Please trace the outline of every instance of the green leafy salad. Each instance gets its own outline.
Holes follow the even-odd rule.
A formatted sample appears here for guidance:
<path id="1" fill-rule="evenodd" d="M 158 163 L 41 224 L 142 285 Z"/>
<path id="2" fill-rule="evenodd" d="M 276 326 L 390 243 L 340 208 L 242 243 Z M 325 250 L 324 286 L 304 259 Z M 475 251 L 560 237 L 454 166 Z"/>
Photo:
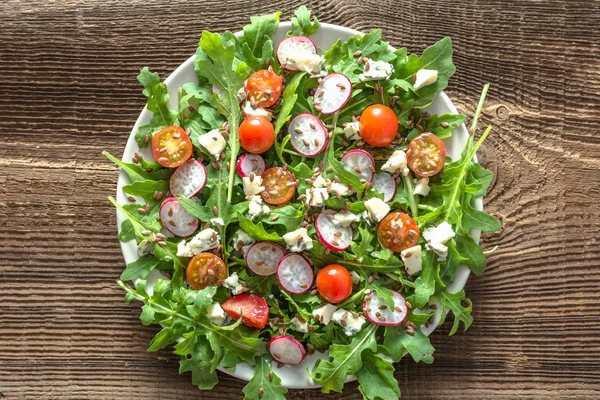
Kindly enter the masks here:
<path id="1" fill-rule="evenodd" d="M 463 292 L 447 291 L 461 263 L 480 276 L 487 266 L 483 250 L 469 235 L 469 230 L 500 231 L 499 221 L 474 207 L 474 199 L 485 195 L 493 174 L 472 160 L 491 127 L 487 127 L 478 141 L 473 140 L 488 85 L 483 90 L 466 145 L 458 159 L 448 158 L 444 142 L 466 118 L 458 114 L 430 115 L 425 109 L 446 86 L 454 70 L 451 38 L 443 38 L 418 55 L 391 49 L 377 30 L 338 41 L 328 49 L 319 49 L 310 37 L 320 30 L 320 22 L 304 7 L 298 8 L 285 38 L 277 46 L 271 37 L 278 29 L 280 13 L 251 18 L 241 34 L 203 32 L 194 60 L 197 80 L 178 89 L 178 109 L 168 109 L 168 86 L 146 67 L 137 76 L 153 117 L 134 136 L 141 150 L 128 163 L 103 153 L 123 170 L 130 181 L 122 187 L 128 201 L 123 204 L 108 198 L 125 218 L 120 228 L 120 241 L 136 241 L 139 258 L 127 265 L 118 283 L 126 292 L 126 299 L 142 301 L 141 323 L 162 326 L 150 343 L 149 352 L 171 346 L 181 358 L 179 373 L 191 372 L 192 383 L 202 389 L 212 389 L 218 382 L 216 367 L 234 370 L 239 363 L 251 364 L 255 373 L 243 391 L 246 399 L 284 399 L 287 391 L 280 379 L 286 368 L 301 368 L 326 392 L 341 392 L 348 376 L 355 376 L 364 399 L 389 399 L 401 397 L 393 366 L 407 353 L 417 362 L 432 363 L 434 349 L 423 329 L 454 319 L 450 335 L 472 323 L 471 304 Z"/>

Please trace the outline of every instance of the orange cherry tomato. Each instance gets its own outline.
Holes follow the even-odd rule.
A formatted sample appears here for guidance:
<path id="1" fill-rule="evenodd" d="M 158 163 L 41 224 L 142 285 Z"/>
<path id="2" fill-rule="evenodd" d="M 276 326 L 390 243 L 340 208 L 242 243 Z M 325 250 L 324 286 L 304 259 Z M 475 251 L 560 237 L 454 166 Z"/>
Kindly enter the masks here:
<path id="1" fill-rule="evenodd" d="M 170 168 L 175 168 L 181 166 L 191 157 L 193 149 L 192 144 L 185 130 L 178 126 L 168 126 L 155 134 L 152 139 L 152 147 L 153 155 L 160 165 Z"/>
<path id="2" fill-rule="evenodd" d="M 362 113 L 360 119 L 360 133 L 365 142 L 373 146 L 382 147 L 391 143 L 396 136 L 398 129 L 398 120 L 396 115 L 392 109 L 384 105 L 379 104 L 375 104 L 366 108 Z"/>
<path id="3" fill-rule="evenodd" d="M 279 100 L 282 90 L 283 80 L 281 76 L 270 70 L 260 70 L 250 75 L 245 86 L 249 97 L 252 98 L 255 105 L 262 108 L 273 106 Z"/>
<path id="4" fill-rule="evenodd" d="M 291 200 L 295 193 L 296 189 L 296 177 L 290 172 L 280 167 L 273 167 L 266 170 L 262 175 L 262 186 L 266 189 L 260 193 L 264 201 L 273 205 L 281 205 Z"/>
<path id="5" fill-rule="evenodd" d="M 386 216 L 380 223 L 377 231 L 378 239 L 383 246 L 395 252 L 401 252 L 401 251 L 416 245 L 419 237 L 419 229 L 415 221 L 407 214 L 399 212 L 395 212 Z"/>
<path id="6" fill-rule="evenodd" d="M 239 127 L 239 135 L 241 147 L 248 152 L 256 154 L 260 154 L 265 152 L 271 148 L 275 140 L 275 135 L 273 126 L 265 117 L 253 116 L 252 117 L 246 118 Z"/>
<path id="7" fill-rule="evenodd" d="M 423 177 L 429 177 L 435 175 L 444 167 L 446 152 L 445 146 L 442 140 L 432 133 L 427 132 L 419 135 L 410 142 L 406 151 L 408 167 L 417 175 Z"/>
<path id="8" fill-rule="evenodd" d="M 240 294 L 229 299 L 222 304 L 223 309 L 232 319 L 237 320 L 242 316 L 242 322 L 248 326 L 255 328 L 261 329 L 265 327 L 268 320 L 269 308 L 264 298 L 253 294 Z"/>
<path id="9" fill-rule="evenodd" d="M 227 270 L 223 260 L 219 257 L 211 253 L 204 252 L 197 255 L 190 260 L 186 272 L 186 277 L 189 284 L 193 288 L 199 290 L 203 289 L 209 286 L 221 286 L 227 275 Z"/>
<path id="10" fill-rule="evenodd" d="M 352 291 L 352 280 L 350 274 L 346 268 L 338 264 L 330 264 L 318 272 L 316 282 L 317 290 L 324 299 L 333 304 L 339 303 L 349 297 Z"/>

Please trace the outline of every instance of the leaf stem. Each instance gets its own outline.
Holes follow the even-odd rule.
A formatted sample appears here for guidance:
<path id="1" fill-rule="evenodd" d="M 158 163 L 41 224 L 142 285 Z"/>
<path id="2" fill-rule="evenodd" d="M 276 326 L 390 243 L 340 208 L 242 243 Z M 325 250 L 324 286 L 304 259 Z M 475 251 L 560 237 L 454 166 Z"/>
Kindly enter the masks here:
<path id="1" fill-rule="evenodd" d="M 364 288 L 359 291 L 343 302 L 338 308 L 344 308 L 349 305 L 354 303 L 357 300 L 363 297 L 365 290 Z"/>
<path id="2" fill-rule="evenodd" d="M 405 185 L 411 211 L 412 217 L 413 219 L 418 217 L 418 208 L 416 199 L 413 192 L 414 190 L 413 182 L 410 173 L 406 175 L 402 174 L 402 179 Z"/>
<path id="3" fill-rule="evenodd" d="M 486 83 L 483 88 L 473 119 L 471 127 L 471 134 L 475 134 L 479 118 L 484 104 L 488 89 L 489 89 L 490 85 L 490 83 Z"/>

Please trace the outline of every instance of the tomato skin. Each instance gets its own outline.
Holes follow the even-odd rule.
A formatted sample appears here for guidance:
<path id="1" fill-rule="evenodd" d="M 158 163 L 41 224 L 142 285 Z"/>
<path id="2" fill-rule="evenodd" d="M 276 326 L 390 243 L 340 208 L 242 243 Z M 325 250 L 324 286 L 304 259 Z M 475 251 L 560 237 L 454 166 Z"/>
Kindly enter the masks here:
<path id="1" fill-rule="evenodd" d="M 155 134 L 152 139 L 152 149 L 154 157 L 160 165 L 170 168 L 175 168 L 181 166 L 191 157 L 193 149 L 191 141 L 185 130 L 179 126 L 172 125 L 164 128 Z"/>
<path id="2" fill-rule="evenodd" d="M 409 144 L 406 152 L 407 158 L 407 166 L 417 175 L 423 177 L 429 177 L 434 175 L 441 171 L 445 163 L 446 149 L 442 140 L 432 133 L 426 132 L 415 137 Z"/>
<path id="3" fill-rule="evenodd" d="M 350 274 L 346 268 L 338 264 L 330 264 L 318 272 L 316 282 L 317 290 L 324 299 L 333 304 L 339 303 L 349 297 L 352 291 L 352 280 Z"/>
<path id="4" fill-rule="evenodd" d="M 291 172 L 280 167 L 272 167 L 263 172 L 262 177 L 262 185 L 266 189 L 260 193 L 264 201 L 273 205 L 281 205 L 290 201 L 294 196 L 296 189 L 296 178 Z"/>
<path id="5" fill-rule="evenodd" d="M 396 115 L 392 109 L 384 105 L 379 104 L 375 104 L 366 108 L 362 113 L 360 119 L 360 133 L 364 141 L 372 146 L 379 147 L 383 147 L 391 143 L 396 136 L 398 129 L 398 120 Z"/>
<path id="6" fill-rule="evenodd" d="M 245 85 L 245 87 L 249 97 L 253 99 L 253 103 L 258 107 L 263 108 L 269 107 L 275 104 L 279 99 L 281 95 L 283 84 L 283 78 L 271 70 L 260 70 L 250 75 Z"/>
<path id="7" fill-rule="evenodd" d="M 383 246 L 395 252 L 401 252 L 401 251 L 416 245 L 419 238 L 419 229 L 415 221 L 407 214 L 399 212 L 395 212 L 386 216 L 380 223 L 377 231 L 378 239 Z"/>
<path id="8" fill-rule="evenodd" d="M 250 153 L 257 154 L 263 153 L 270 149 L 275 140 L 275 135 L 273 126 L 266 118 L 258 116 L 251 116 L 242 122 L 239 128 L 239 135 L 240 143 L 243 149 Z"/>
<path id="9" fill-rule="evenodd" d="M 269 308 L 264 298 L 253 294 L 240 294 L 229 299 L 222 304 L 223 309 L 232 319 L 237 320 L 242 316 L 242 322 L 248 326 L 255 328 L 261 329 L 265 327 L 268 320 Z"/>
<path id="10" fill-rule="evenodd" d="M 186 277 L 189 285 L 194 289 L 201 290 L 209 286 L 221 286 L 227 275 L 227 270 L 225 264 L 221 258 L 211 253 L 205 252 L 198 254 L 191 259 L 186 270 Z M 207 272 L 210 270 L 214 272 L 211 273 Z"/>

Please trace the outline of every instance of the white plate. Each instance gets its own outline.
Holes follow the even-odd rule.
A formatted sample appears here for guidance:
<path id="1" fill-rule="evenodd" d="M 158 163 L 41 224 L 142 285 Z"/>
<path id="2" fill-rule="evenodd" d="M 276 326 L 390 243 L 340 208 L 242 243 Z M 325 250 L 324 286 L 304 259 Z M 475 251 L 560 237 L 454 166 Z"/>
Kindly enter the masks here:
<path id="1" fill-rule="evenodd" d="M 283 386 L 290 388 L 312 388 L 319 387 L 307 373 L 313 366 L 318 359 L 324 359 L 328 357 L 328 352 L 308 355 L 301 365 L 293 366 L 284 366 L 280 368 L 273 364 L 274 372 L 281 378 Z M 186 83 L 197 82 L 193 64 L 194 55 L 177 68 L 165 81 L 171 96 L 168 104 L 171 109 L 177 109 L 177 90 Z M 339 39 L 345 40 L 359 31 L 331 24 L 322 24 L 320 30 L 311 37 L 319 48 L 327 49 Z M 134 125 L 123 154 L 123 161 L 130 162 L 135 152 L 139 152 L 147 159 L 153 160 L 152 154 L 149 147 L 140 151 L 134 137 L 140 126 L 149 122 L 152 116 L 151 112 L 144 108 Z M 464 124 L 455 129 L 452 138 L 444 140 L 448 156 L 454 159 L 460 156 L 461 151 L 466 143 L 468 134 Z M 426 110 L 431 114 L 457 113 L 456 109 L 445 93 L 441 93 Z M 455 281 L 447 288 L 452 294 L 462 290 L 466 283 L 470 273 L 469 269 L 465 265 L 460 265 L 457 270 Z M 244 380 L 249 380 L 253 375 L 252 367 L 246 363 L 241 363 L 233 372 L 219 367 L 221 371 Z M 138 259 L 135 240 L 120 244 L 126 264 Z M 120 170 L 119 174 L 116 198 L 120 204 L 127 204 L 127 197 L 120 188 L 129 183 L 126 173 Z M 276 45 L 285 37 L 286 32 L 291 29 L 291 22 L 282 22 L 273 37 Z M 440 317 L 440 306 L 429 328 L 422 328 L 424 333 L 428 335 L 437 327 Z M 160 274 L 152 272 L 147 278 L 149 290 Z M 478 198 L 475 202 L 475 208 L 482 211 L 483 199 Z M 119 232 L 124 217 L 117 211 L 117 220 Z M 479 243 L 480 231 L 473 231 L 469 234 Z M 356 379 L 349 376 L 348 381 Z M 242 31 L 235 34 L 240 35 Z"/>

